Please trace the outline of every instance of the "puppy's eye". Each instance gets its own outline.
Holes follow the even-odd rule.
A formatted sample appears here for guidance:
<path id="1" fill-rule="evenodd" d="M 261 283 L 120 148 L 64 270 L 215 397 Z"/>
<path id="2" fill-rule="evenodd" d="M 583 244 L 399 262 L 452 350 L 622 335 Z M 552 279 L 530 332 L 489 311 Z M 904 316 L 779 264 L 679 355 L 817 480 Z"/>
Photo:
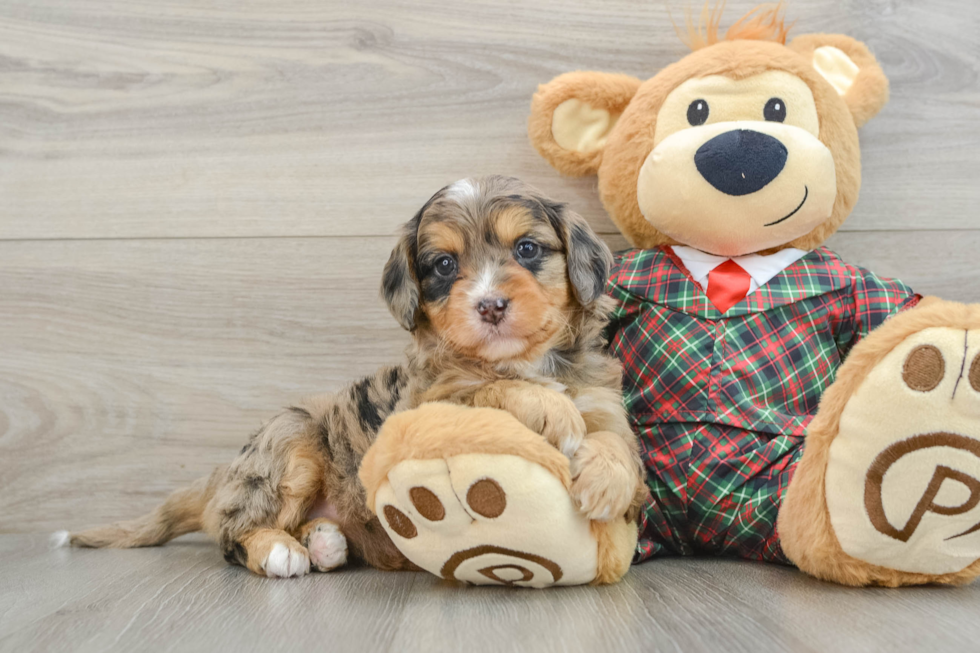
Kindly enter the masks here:
<path id="1" fill-rule="evenodd" d="M 784 102 L 779 98 L 774 97 L 768 100 L 764 108 L 764 117 L 766 121 L 783 122 L 786 117 L 786 107 Z"/>
<path id="2" fill-rule="evenodd" d="M 435 260 L 434 269 L 438 275 L 445 277 L 453 276 L 456 272 L 457 266 L 456 261 L 452 256 L 444 255 Z"/>
<path id="3" fill-rule="evenodd" d="M 515 248 L 516 257 L 523 260 L 531 260 L 538 257 L 541 252 L 540 246 L 536 243 L 529 240 L 523 240 L 518 242 Z"/>
<path id="4" fill-rule="evenodd" d="M 709 107 L 707 102 L 701 98 L 692 102 L 689 106 L 687 112 L 687 117 L 688 121 L 691 126 L 698 126 L 705 123 L 709 114 Z"/>

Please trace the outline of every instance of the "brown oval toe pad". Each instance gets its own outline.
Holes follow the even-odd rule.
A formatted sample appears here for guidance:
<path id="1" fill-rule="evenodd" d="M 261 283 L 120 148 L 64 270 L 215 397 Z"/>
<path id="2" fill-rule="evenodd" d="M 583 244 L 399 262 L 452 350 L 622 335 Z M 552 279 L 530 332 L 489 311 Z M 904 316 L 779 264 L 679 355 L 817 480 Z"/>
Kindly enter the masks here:
<path id="1" fill-rule="evenodd" d="M 386 519 L 392 531 L 404 538 L 409 539 L 416 537 L 418 533 L 417 529 L 407 515 L 391 505 L 386 505 L 383 510 Z"/>
<path id="2" fill-rule="evenodd" d="M 471 485 L 467 493 L 466 501 L 475 513 L 487 518 L 497 518 L 506 510 L 506 494 L 501 486 L 495 480 L 484 478 Z"/>
<path id="3" fill-rule="evenodd" d="M 920 392 L 928 392 L 936 388 L 943 380 L 945 373 L 945 361 L 942 354 L 938 348 L 932 345 L 923 345 L 911 350 L 903 366 L 903 379 L 907 386 L 913 390 Z"/>
<path id="4" fill-rule="evenodd" d="M 426 519 L 430 521 L 440 521 L 445 518 L 446 513 L 445 508 L 435 493 L 425 487 L 417 486 L 410 489 L 409 494 L 411 501 L 420 514 Z"/>

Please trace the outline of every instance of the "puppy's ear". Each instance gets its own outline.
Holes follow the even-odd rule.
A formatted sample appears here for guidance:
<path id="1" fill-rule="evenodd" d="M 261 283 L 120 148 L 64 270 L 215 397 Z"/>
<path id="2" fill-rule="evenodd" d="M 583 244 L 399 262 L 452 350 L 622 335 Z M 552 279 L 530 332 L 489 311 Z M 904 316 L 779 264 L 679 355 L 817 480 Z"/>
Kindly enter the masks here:
<path id="1" fill-rule="evenodd" d="M 392 251 L 389 259 L 385 266 L 382 278 L 381 293 L 391 313 L 403 328 L 412 332 L 416 325 L 416 316 L 419 306 L 420 291 L 415 274 L 415 255 L 417 247 L 417 232 L 422 210 L 403 228 L 403 235 Z"/>
<path id="2" fill-rule="evenodd" d="M 641 84 L 640 80 L 626 75 L 582 71 L 564 74 L 539 87 L 533 98 L 529 123 L 529 137 L 534 147 L 549 163 L 561 173 L 574 176 L 583 176 L 596 173 L 599 168 L 607 139 Z"/>
<path id="3" fill-rule="evenodd" d="M 578 214 L 566 208 L 564 204 L 541 199 L 553 227 L 560 237 L 565 247 L 568 275 L 578 301 L 584 306 L 594 303 L 603 293 L 613 260 L 612 255 L 607 245 L 599 239 L 587 222 Z"/>
<path id="4" fill-rule="evenodd" d="M 886 103 L 889 95 L 889 83 L 880 66 L 865 44 L 845 35 L 821 34 L 808 34 L 796 38 L 790 43 L 789 47 L 810 60 L 816 70 L 844 100 L 857 126 L 861 126 L 877 114 Z"/>

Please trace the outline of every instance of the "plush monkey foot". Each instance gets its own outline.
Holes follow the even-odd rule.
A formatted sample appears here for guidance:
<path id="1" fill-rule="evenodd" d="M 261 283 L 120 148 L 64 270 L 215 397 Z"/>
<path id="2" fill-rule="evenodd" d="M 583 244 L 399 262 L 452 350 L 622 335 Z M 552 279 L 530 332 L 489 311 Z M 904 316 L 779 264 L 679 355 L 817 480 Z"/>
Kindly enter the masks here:
<path id="1" fill-rule="evenodd" d="M 778 525 L 783 551 L 803 570 L 818 577 L 850 585 L 896 585 L 968 582 L 980 573 L 980 306 L 966 306 L 930 299 L 890 320 L 853 349 L 810 427 L 804 454 L 782 505 Z"/>
<path id="2" fill-rule="evenodd" d="M 367 491 L 368 503 L 399 550 L 416 565 L 442 578 L 470 583 L 531 587 L 617 582 L 627 570 L 637 541 L 637 527 L 623 518 L 592 523 L 578 510 L 569 493 L 571 482 L 568 459 L 508 413 L 499 410 L 434 403 L 390 417 L 361 464 L 360 477 Z"/>

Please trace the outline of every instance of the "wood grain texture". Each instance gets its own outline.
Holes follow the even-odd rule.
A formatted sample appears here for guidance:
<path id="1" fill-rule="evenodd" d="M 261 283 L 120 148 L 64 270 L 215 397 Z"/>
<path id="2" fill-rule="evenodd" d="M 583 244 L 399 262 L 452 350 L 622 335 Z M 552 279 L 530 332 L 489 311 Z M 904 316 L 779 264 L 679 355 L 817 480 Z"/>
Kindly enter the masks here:
<path id="1" fill-rule="evenodd" d="M 263 420 L 303 395 L 337 389 L 344 383 L 400 359 L 408 339 L 378 297 L 380 271 L 395 240 L 391 238 L 359 239 L 282 239 L 0 242 L 0 384 L 0 531 L 48 528 L 65 521 L 70 527 L 135 514 L 152 506 L 161 496 L 231 458 Z"/>
<path id="2" fill-rule="evenodd" d="M 645 78 L 685 54 L 663 3 L 622 0 L 583 3 L 572 0 L 519 0 L 402 2 L 162 0 L 67 2 L 62 0 L 2 0 L 0 8 L 0 238 L 389 235 L 437 188 L 462 176 L 490 173 L 514 174 L 571 203 L 602 232 L 615 232 L 597 199 L 594 179 L 561 179 L 528 146 L 525 129 L 530 98 L 538 85 L 561 73 L 582 68 L 625 72 Z M 980 3 L 957 0 L 796 0 L 789 8 L 796 32 L 845 32 L 870 44 L 892 81 L 892 103 L 863 130 L 864 188 L 859 206 L 843 230 L 978 229 L 980 158 L 980 55 L 975 36 L 980 20 Z M 756 0 L 728 2 L 729 21 L 744 13 Z"/>
<path id="3" fill-rule="evenodd" d="M 302 394 L 328 390 L 399 357 L 407 339 L 377 298 L 378 279 L 396 230 L 441 185 L 467 174 L 518 174 L 584 214 L 615 248 L 626 247 L 598 203 L 594 179 L 566 179 L 555 174 L 527 144 L 525 127 L 530 96 L 538 84 L 568 70 L 591 68 L 648 76 L 684 54 L 662 2 L 539 0 L 438 1 L 206 0 L 0 0 L 0 533 L 73 528 L 137 514 L 232 455 L 261 420 Z M 910 282 L 920 292 L 980 302 L 976 255 L 980 248 L 980 156 L 980 51 L 975 47 L 980 5 L 952 0 L 795 0 L 789 10 L 797 31 L 844 31 L 871 44 L 892 81 L 892 102 L 863 130 L 864 188 L 855 214 L 830 244 L 850 261 Z M 754 0 L 729 2 L 730 19 L 749 9 Z"/>
<path id="4" fill-rule="evenodd" d="M 620 585 L 536 590 L 453 586 L 425 573 L 386 573 L 359 568 L 297 579 L 264 579 L 224 564 L 217 548 L 196 537 L 183 538 L 165 547 L 127 551 L 46 549 L 43 536 L 0 535 L 0 651 L 142 651 L 236 651 L 241 653 L 308 650 L 436 652 L 445 651 L 583 651 L 782 653 L 820 651 L 882 653 L 928 650 L 932 653 L 973 650 L 980 635 L 980 587 L 854 590 L 816 581 L 790 568 L 717 559 L 662 559 L 634 567 Z"/>

